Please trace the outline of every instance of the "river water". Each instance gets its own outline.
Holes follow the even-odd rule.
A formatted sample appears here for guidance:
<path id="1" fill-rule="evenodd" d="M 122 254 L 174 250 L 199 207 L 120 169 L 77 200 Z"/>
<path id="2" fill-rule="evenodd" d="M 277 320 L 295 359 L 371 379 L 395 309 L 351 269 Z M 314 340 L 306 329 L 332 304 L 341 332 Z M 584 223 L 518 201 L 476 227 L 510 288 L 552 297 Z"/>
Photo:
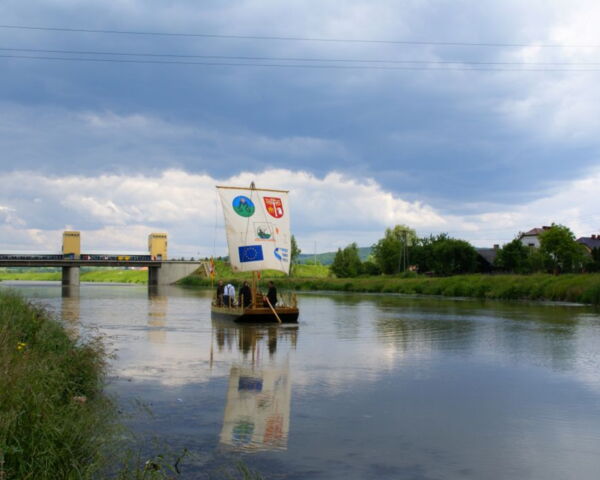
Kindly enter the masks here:
<path id="1" fill-rule="evenodd" d="M 182 478 L 222 478 L 238 460 L 269 479 L 596 479 L 600 474 L 600 312 L 578 305 L 510 303 L 384 295 L 306 293 L 298 297 L 301 311 L 299 326 L 244 327 L 211 322 L 209 307 L 211 292 L 173 287 L 150 291 L 144 286 L 85 284 L 71 291 L 52 283 L 2 283 L 0 288 L 11 288 L 50 307 L 71 330 L 82 335 L 101 334 L 114 356 L 108 392 L 115 396 L 144 456 L 159 452 L 174 456 L 186 449 L 191 453 L 182 461 Z"/>

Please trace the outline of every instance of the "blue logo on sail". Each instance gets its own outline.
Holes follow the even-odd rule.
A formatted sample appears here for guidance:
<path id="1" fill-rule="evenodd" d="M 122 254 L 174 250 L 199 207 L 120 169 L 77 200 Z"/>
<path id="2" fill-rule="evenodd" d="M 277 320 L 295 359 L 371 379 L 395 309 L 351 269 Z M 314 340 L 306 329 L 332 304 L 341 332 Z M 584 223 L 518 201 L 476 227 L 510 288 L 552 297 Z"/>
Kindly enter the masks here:
<path id="1" fill-rule="evenodd" d="M 275 248 L 274 253 L 275 257 L 279 260 L 285 262 L 289 261 L 288 260 L 288 250 L 289 249 L 277 247 L 279 248 Z"/>
<path id="2" fill-rule="evenodd" d="M 241 263 L 260 261 L 264 260 L 263 249 L 262 251 L 262 246 L 258 245 L 252 245 L 248 246 L 242 246 L 238 247 L 239 255 L 239 259 Z"/>

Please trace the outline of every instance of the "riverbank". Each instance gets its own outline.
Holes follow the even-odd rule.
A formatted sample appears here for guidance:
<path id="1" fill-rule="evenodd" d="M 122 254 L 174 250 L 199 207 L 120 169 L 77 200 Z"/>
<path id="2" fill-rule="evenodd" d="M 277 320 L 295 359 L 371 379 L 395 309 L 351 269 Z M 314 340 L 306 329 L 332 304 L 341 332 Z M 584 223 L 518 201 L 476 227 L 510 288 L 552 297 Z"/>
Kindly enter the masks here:
<path id="1" fill-rule="evenodd" d="M 600 305 L 600 274 L 567 274 L 558 276 L 547 274 L 523 275 L 496 275 L 475 274 L 446 277 L 424 277 L 404 278 L 393 276 L 383 276 L 348 278 L 273 278 L 279 288 L 300 291 L 335 291 L 412 294 L 515 300 L 561 301 Z M 180 285 L 210 287 L 210 279 L 198 276 L 191 276 L 179 281 Z M 239 277 L 229 277 L 223 280 L 240 281 Z M 263 283 L 270 279 L 264 278 Z"/>
<path id="2" fill-rule="evenodd" d="M 42 308 L 29 303 L 17 295 L 0 291 L 0 393 L 0 479 L 25 479 L 88 478 L 103 467 L 103 454 L 113 425 L 114 407 L 102 393 L 106 369 L 105 354 L 101 343 L 97 339 L 82 343 L 70 337 L 67 331 Z"/>

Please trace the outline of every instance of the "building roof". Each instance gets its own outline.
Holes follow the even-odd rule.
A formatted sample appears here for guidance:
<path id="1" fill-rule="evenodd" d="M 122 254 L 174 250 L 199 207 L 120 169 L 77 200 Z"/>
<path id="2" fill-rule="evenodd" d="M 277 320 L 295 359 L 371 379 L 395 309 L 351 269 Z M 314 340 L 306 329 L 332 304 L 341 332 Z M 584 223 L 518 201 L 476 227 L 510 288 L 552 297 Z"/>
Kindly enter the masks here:
<path id="1" fill-rule="evenodd" d="M 593 235 L 590 237 L 581 237 L 575 241 L 582 244 L 589 248 L 590 250 L 596 248 L 600 248 L 600 235 Z"/>
<path id="2" fill-rule="evenodd" d="M 498 251 L 498 249 L 494 248 L 476 248 L 477 253 L 485 260 L 491 265 L 493 265 L 495 259 Z"/>
<path id="3" fill-rule="evenodd" d="M 520 234 L 519 238 L 521 238 L 525 236 L 536 236 L 542 233 L 550 228 L 549 226 L 545 226 L 541 227 L 537 227 L 530 230 L 526 232 Z"/>

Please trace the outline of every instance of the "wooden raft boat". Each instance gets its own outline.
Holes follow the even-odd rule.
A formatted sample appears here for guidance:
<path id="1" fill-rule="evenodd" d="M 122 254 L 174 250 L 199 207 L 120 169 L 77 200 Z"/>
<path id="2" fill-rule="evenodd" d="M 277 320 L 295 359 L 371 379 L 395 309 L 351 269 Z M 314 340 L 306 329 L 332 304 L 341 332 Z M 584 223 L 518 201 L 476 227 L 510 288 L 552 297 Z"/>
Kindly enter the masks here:
<path id="1" fill-rule="evenodd" d="M 280 271 L 289 275 L 291 256 L 291 236 L 289 216 L 288 191 L 256 188 L 253 181 L 249 188 L 224 186 L 217 187 L 224 214 L 230 264 L 234 272 L 253 272 L 251 291 L 252 301 L 244 308 L 242 299 L 237 306 L 222 306 L 214 299 L 211 306 L 211 316 L 216 319 L 228 319 L 238 323 L 297 323 L 299 314 L 296 297 L 292 294 L 287 298 L 282 295 L 278 295 L 276 304 L 272 305 L 267 296 L 263 296 L 257 287 L 258 281 L 257 272 L 268 269 Z"/>

